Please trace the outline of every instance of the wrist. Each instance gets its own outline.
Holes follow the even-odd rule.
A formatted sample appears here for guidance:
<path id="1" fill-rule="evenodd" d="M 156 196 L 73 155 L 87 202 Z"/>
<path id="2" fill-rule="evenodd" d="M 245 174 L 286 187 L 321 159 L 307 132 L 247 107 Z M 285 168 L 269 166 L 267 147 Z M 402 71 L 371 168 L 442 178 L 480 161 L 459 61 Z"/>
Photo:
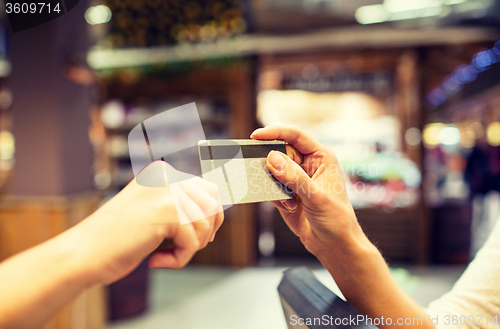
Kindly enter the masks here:
<path id="1" fill-rule="evenodd" d="M 369 294 L 371 290 L 377 287 L 378 280 L 384 279 L 390 276 L 390 272 L 382 255 L 378 250 L 365 236 L 364 239 L 351 239 L 351 241 L 345 243 L 333 253 L 329 254 L 325 253 L 318 258 L 323 265 L 329 272 L 348 301 L 357 304 L 358 298 L 365 298 L 367 293 Z"/>
<path id="2" fill-rule="evenodd" d="M 319 251 L 316 256 L 327 269 L 331 267 L 338 268 L 344 268 L 350 271 L 360 268 L 365 267 L 365 264 L 369 263 L 375 260 L 385 262 L 377 248 L 364 236 L 360 238 L 349 236 L 351 237 L 341 239 L 343 241 L 337 241 L 329 248 L 325 248 Z"/>
<path id="3" fill-rule="evenodd" d="M 351 225 L 351 229 L 346 233 L 341 235 L 317 252 L 316 256 L 324 266 L 332 275 L 338 284 L 344 282 L 347 284 L 362 284 L 365 280 L 355 281 L 373 273 L 374 268 L 381 268 L 386 267 L 386 263 L 379 251 L 368 239 L 355 219 Z"/>
<path id="4" fill-rule="evenodd" d="M 375 256 L 379 256 L 382 258 L 378 250 L 365 235 L 355 217 L 349 219 L 349 224 L 347 229 L 343 230 L 343 233 L 334 235 L 333 237 L 325 238 L 321 248 L 318 248 L 314 254 L 321 261 L 327 263 L 335 262 L 334 263 L 342 262 L 347 266 L 352 266 L 354 261 L 359 261 L 371 258 Z"/>

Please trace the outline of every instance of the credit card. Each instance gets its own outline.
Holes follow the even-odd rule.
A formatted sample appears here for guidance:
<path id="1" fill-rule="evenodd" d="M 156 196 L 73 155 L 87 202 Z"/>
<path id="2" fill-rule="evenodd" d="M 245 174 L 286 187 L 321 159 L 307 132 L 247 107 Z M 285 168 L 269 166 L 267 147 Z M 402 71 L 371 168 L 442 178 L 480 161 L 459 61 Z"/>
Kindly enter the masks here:
<path id="1" fill-rule="evenodd" d="M 239 140 L 203 140 L 198 142 L 198 147 L 203 178 L 214 183 L 218 186 L 220 199 L 223 205 L 240 204 L 267 201 L 290 199 L 294 196 L 292 191 L 275 179 L 267 167 L 267 156 L 272 151 L 279 151 L 286 154 L 286 143 L 281 140 L 263 140 L 241 139 Z"/>

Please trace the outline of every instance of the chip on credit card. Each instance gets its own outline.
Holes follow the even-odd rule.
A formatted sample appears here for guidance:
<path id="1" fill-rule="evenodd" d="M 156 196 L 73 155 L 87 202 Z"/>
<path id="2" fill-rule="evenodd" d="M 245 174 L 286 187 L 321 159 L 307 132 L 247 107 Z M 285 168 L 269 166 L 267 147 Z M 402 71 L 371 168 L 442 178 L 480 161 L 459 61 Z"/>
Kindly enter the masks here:
<path id="1" fill-rule="evenodd" d="M 243 139 L 239 140 L 203 140 L 198 142 L 198 147 L 203 178 L 214 183 L 218 186 L 219 194 L 222 204 L 227 205 L 290 199 L 294 196 L 292 191 L 274 178 L 267 167 L 267 156 L 272 151 L 279 151 L 286 154 L 286 143 L 281 140 L 262 140 Z"/>

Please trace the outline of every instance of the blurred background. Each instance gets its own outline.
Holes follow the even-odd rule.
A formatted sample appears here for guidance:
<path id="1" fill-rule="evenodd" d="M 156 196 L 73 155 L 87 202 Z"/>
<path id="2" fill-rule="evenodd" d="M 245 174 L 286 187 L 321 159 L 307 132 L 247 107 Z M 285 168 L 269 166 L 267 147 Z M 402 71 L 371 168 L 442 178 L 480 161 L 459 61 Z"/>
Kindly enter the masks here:
<path id="1" fill-rule="evenodd" d="M 146 117 L 195 100 L 207 139 L 248 137 L 255 128 L 278 122 L 298 125 L 335 151 L 345 173 L 350 197 L 359 220 L 368 237 L 379 247 L 403 288 L 424 306 L 449 289 L 487 238 L 500 212 L 500 62 L 500 1 L 491 0 L 81 0 L 75 8 L 56 20 L 12 35 L 3 8 L 0 29 L 0 260 L 52 237 L 81 220 L 133 179 L 127 144 L 128 132 Z M 329 288 L 336 290 L 334 282 L 289 230 L 270 203 L 238 205 L 226 210 L 226 220 L 213 243 L 197 254 L 189 266 L 182 271 L 149 270 L 145 262 L 129 276 L 109 286 L 90 289 L 45 328 L 287 328 L 276 289 L 284 267 L 307 264 Z"/>

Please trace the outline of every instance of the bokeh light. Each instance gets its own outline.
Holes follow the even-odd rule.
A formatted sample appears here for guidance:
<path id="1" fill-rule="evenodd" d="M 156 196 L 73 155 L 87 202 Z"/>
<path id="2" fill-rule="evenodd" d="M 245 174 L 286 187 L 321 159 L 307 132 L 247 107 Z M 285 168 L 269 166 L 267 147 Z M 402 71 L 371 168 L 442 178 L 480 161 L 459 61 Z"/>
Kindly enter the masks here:
<path id="1" fill-rule="evenodd" d="M 112 14 L 110 8 L 105 5 L 96 5 L 98 6 L 93 6 L 87 9 L 84 16 L 88 24 L 93 25 L 103 24 L 108 22 L 111 20 Z"/>
<path id="2" fill-rule="evenodd" d="M 444 127 L 439 131 L 438 136 L 439 142 L 444 145 L 455 145 L 459 143 L 461 138 L 460 130 L 455 126 L 451 125 L 449 126 Z"/>
<path id="3" fill-rule="evenodd" d="M 116 128 L 120 127 L 124 124 L 126 119 L 125 110 L 123 104 L 117 101 L 111 101 L 104 105 L 101 114 L 101 120 L 103 124 L 106 128 Z"/>
<path id="4" fill-rule="evenodd" d="M 440 131 L 445 125 L 441 123 L 433 123 L 426 126 L 423 131 L 423 139 L 425 146 L 429 148 L 433 148 L 437 146 L 440 142 L 439 135 Z"/>
<path id="5" fill-rule="evenodd" d="M 94 182 L 95 186 L 99 189 L 105 189 L 109 187 L 112 181 L 112 177 L 109 171 L 105 170 L 104 170 L 97 172 L 94 178 Z"/>
<path id="6" fill-rule="evenodd" d="M 422 139 L 421 133 L 419 129 L 414 127 L 410 128 L 405 132 L 405 139 L 406 143 L 410 146 L 418 146 L 420 143 Z"/>
<path id="7" fill-rule="evenodd" d="M 490 145 L 495 146 L 500 146 L 500 122 L 494 122 L 487 126 L 487 140 Z"/>
<path id="8" fill-rule="evenodd" d="M 4 131 L 0 132 L 0 155 L 1 159 L 5 160 L 9 160 L 13 159 L 15 152 L 15 141 L 14 137 L 11 132 L 7 131 Z"/>

